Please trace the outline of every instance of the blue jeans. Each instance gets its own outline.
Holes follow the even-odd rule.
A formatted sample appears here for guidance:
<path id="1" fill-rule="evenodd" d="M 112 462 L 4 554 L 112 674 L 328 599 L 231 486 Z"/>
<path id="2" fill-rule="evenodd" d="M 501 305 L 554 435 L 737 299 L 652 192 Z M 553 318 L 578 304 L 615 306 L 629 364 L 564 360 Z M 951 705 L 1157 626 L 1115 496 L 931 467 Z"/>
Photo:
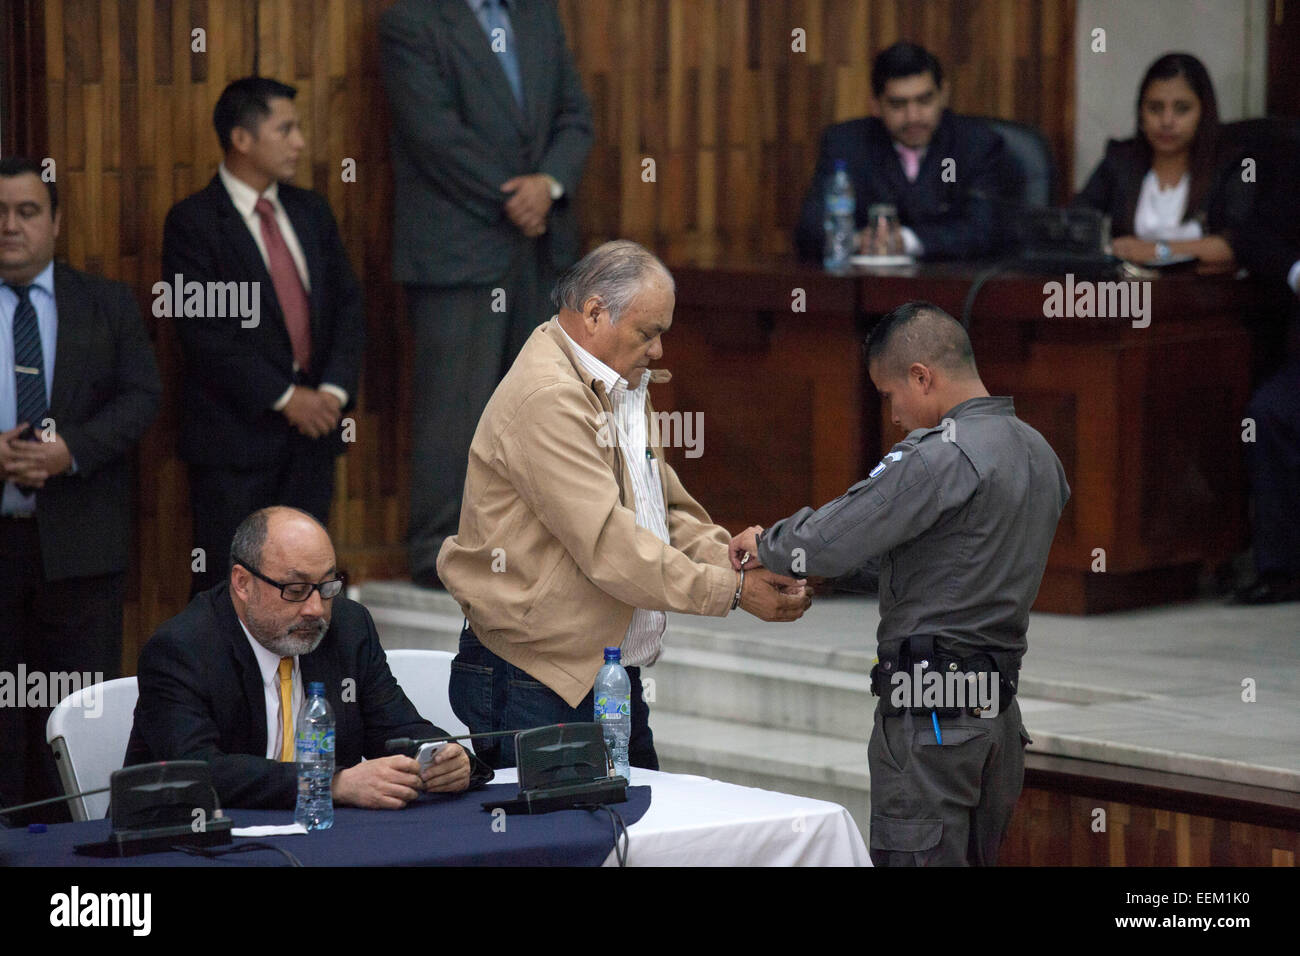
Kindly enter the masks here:
<path id="1" fill-rule="evenodd" d="M 563 698 L 522 670 L 508 663 L 483 646 L 466 623 L 460 636 L 459 651 L 452 663 L 449 690 L 450 703 L 457 717 L 467 725 L 472 733 L 525 729 L 565 722 L 591 722 L 594 718 L 593 694 L 590 690 L 576 708 L 569 707 Z M 655 770 L 659 767 L 648 722 L 648 705 L 644 702 L 639 667 L 626 667 L 631 683 L 631 734 L 629 744 L 629 762 L 632 767 Z M 516 763 L 513 736 L 474 740 L 474 750 L 478 757 L 494 768 L 513 767 Z"/>

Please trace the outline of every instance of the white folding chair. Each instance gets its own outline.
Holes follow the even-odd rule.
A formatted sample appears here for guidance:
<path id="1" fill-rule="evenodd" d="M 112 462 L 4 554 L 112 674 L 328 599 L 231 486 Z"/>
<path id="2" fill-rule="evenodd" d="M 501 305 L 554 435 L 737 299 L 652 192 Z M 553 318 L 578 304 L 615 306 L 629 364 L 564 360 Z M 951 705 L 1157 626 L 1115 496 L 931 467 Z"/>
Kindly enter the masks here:
<path id="1" fill-rule="evenodd" d="M 47 722 L 46 737 L 52 749 L 65 793 L 69 794 L 108 786 L 111 773 L 123 766 L 138 694 L 137 678 L 128 677 L 90 685 L 64 698 L 53 710 Z M 68 801 L 73 818 L 78 821 L 104 818 L 111 796 L 106 792 Z"/>
<path id="2" fill-rule="evenodd" d="M 455 714 L 450 705 L 449 696 L 450 665 L 455 655 L 444 651 L 412 649 L 398 649 L 385 651 L 389 667 L 399 685 L 421 716 L 452 735 L 469 733 L 469 729 Z M 467 740 L 460 743 L 472 752 L 472 742 Z"/>

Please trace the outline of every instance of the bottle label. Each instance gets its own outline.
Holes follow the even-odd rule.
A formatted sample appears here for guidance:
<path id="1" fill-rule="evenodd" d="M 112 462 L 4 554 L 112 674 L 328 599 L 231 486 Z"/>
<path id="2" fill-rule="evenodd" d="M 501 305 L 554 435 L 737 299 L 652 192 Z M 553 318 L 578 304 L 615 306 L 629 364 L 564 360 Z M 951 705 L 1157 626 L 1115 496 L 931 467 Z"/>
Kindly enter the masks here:
<path id="1" fill-rule="evenodd" d="M 299 760 L 312 760 L 334 755 L 335 750 L 335 733 L 333 729 L 309 731 L 305 729 L 299 732 L 296 737 L 296 743 Z"/>
<path id="2" fill-rule="evenodd" d="M 604 695 L 596 697 L 594 705 L 596 721 L 617 719 L 621 717 L 630 717 L 630 701 L 626 699 L 621 699 Z"/>
<path id="3" fill-rule="evenodd" d="M 852 216 L 855 211 L 855 203 L 853 198 L 848 196 L 836 196 L 832 195 L 827 197 L 826 202 L 826 208 L 829 214 L 834 217 L 846 216 Z"/>

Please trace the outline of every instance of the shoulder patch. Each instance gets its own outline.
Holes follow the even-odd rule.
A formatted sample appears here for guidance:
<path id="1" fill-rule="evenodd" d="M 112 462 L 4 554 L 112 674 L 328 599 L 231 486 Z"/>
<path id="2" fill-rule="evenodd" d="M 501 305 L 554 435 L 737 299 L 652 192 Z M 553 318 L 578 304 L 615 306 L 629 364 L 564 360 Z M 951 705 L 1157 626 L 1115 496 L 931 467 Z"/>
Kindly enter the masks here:
<path id="1" fill-rule="evenodd" d="M 874 478 L 884 471 L 890 462 L 897 462 L 901 460 L 902 452 L 890 452 L 869 472 L 868 479 Z"/>

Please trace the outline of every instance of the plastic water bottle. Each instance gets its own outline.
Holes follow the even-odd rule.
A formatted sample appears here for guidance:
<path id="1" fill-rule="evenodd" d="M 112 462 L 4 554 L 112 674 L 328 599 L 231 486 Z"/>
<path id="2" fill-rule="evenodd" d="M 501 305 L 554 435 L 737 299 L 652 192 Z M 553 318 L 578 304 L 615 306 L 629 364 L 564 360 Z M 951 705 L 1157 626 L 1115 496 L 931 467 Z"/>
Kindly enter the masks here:
<path id="1" fill-rule="evenodd" d="M 311 682 L 296 724 L 296 756 L 298 771 L 298 793 L 294 821 L 310 830 L 331 828 L 333 822 L 333 808 L 331 786 L 335 764 L 335 722 L 333 713 L 325 697 L 325 685 L 321 682 Z"/>
<path id="2" fill-rule="evenodd" d="M 613 757 L 615 775 L 620 775 L 630 781 L 629 748 L 631 725 L 630 678 L 621 663 L 621 649 L 616 647 L 606 647 L 604 651 L 605 663 L 597 675 L 593 691 L 595 719 L 601 726 L 606 745 Z"/>
<path id="3" fill-rule="evenodd" d="M 833 175 L 825 195 L 824 228 L 825 232 L 824 265 L 827 270 L 836 270 L 844 268 L 855 251 L 856 235 L 856 225 L 855 218 L 856 204 L 854 191 L 846 170 L 846 161 L 835 160 Z"/>

